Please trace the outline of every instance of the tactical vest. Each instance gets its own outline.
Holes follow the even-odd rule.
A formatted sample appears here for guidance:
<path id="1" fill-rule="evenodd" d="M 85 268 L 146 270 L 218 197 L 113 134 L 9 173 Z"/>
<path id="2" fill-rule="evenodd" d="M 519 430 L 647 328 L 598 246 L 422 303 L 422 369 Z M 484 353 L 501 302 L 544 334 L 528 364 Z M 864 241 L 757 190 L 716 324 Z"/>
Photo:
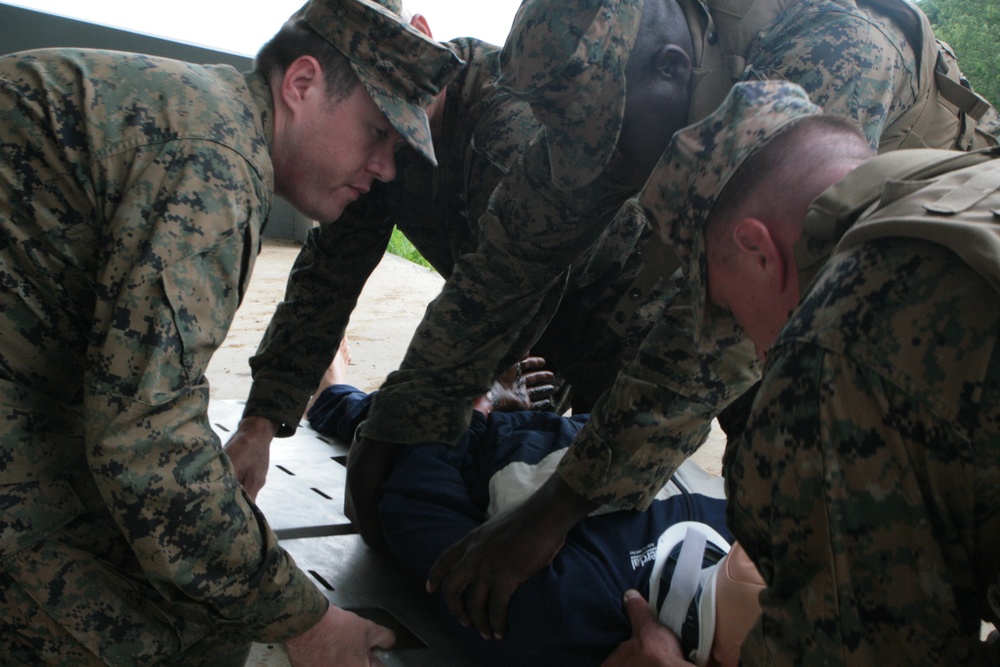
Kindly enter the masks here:
<path id="1" fill-rule="evenodd" d="M 916 78 L 919 92 L 917 102 L 883 130 L 879 145 L 879 153 L 904 148 L 952 148 L 965 151 L 997 145 L 996 132 L 1000 130 L 1000 117 L 988 102 L 974 91 L 960 71 L 954 53 L 946 44 L 935 38 L 927 17 L 907 0 L 857 0 L 858 7 L 871 9 L 890 19 L 903 30 L 917 58 Z M 714 20 L 724 61 L 733 82 L 741 80 L 752 63 L 746 60 L 752 43 L 778 22 L 780 15 L 801 0 L 705 0 Z"/>
<path id="2" fill-rule="evenodd" d="M 929 148 L 950 148 L 962 151 L 980 149 L 998 145 L 996 134 L 1000 131 L 1000 116 L 987 101 L 973 91 L 959 69 L 957 61 L 949 46 L 935 38 L 927 17 L 905 0 L 857 0 L 858 6 L 870 8 L 892 19 L 902 30 L 911 44 L 917 59 L 916 75 L 919 93 L 916 102 L 883 130 L 878 149 L 880 154 L 901 149 Z M 717 39 L 723 71 L 727 73 L 731 84 L 742 80 L 752 63 L 748 63 L 747 56 L 754 41 L 776 24 L 782 14 L 802 0 L 705 0 L 704 6 L 710 12 L 708 29 L 713 35 L 693 34 L 697 56 L 711 57 L 702 45 Z M 611 329 L 621 334 L 637 309 L 662 276 L 670 275 L 681 266 L 671 248 L 663 243 L 659 234 L 653 234 L 643 248 L 643 266 L 630 287 L 620 298 L 610 323 Z M 697 18 L 692 4 L 681 2 L 690 23 Z"/>
<path id="3" fill-rule="evenodd" d="M 800 273 L 800 285 L 807 286 L 832 253 L 878 238 L 910 238 L 924 240 L 949 248 L 1000 293 L 1000 147 L 970 153 L 930 150 L 901 151 L 880 156 L 864 163 L 816 199 L 803 222 L 803 237 L 796 243 L 795 254 Z"/>

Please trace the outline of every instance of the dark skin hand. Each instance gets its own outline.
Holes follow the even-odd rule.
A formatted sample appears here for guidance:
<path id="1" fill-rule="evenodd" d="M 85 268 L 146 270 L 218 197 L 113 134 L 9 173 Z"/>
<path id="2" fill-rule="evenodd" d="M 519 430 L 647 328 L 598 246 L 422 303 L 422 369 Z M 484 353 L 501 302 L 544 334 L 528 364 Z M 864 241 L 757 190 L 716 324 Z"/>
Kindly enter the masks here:
<path id="1" fill-rule="evenodd" d="M 493 409 L 504 411 L 539 409 L 547 408 L 550 404 L 549 398 L 556 390 L 554 373 L 544 369 L 545 361 L 543 357 L 528 356 L 512 366 L 494 382 L 491 391 L 493 399 Z"/>
<path id="2" fill-rule="evenodd" d="M 551 562 L 562 546 L 569 529 L 598 506 L 575 492 L 555 473 L 522 505 L 497 515 L 471 532 L 441 555 L 430 570 L 426 589 L 432 593 L 440 588 L 451 614 L 465 626 L 473 625 L 484 638 L 502 638 L 506 632 L 506 618 L 509 599 L 520 584 Z"/>

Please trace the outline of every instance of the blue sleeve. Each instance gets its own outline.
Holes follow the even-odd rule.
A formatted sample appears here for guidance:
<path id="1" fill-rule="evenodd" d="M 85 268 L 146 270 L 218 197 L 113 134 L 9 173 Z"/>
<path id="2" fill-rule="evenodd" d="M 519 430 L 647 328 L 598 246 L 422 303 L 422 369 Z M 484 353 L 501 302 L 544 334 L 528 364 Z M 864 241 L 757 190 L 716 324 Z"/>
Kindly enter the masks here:
<path id="1" fill-rule="evenodd" d="M 353 440 L 354 433 L 358 426 L 366 417 L 373 394 L 365 393 L 349 385 L 332 385 L 323 390 L 307 413 L 307 417 L 312 428 L 322 434 L 332 436 L 349 443 Z"/>

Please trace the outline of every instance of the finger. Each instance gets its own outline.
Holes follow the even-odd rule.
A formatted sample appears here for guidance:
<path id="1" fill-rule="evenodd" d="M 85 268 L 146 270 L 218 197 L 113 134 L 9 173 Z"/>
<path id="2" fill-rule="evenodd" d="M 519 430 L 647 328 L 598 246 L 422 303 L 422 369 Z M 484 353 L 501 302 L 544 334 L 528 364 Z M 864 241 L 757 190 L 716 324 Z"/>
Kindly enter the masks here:
<path id="1" fill-rule="evenodd" d="M 463 598 L 463 593 L 467 590 L 469 579 L 458 573 L 453 572 L 446 577 L 441 585 L 441 592 L 444 597 L 445 603 L 449 611 L 456 620 L 464 627 L 469 627 L 472 623 L 468 610 Z"/>
<path id="2" fill-rule="evenodd" d="M 538 410 L 547 409 L 552 406 L 552 402 L 547 399 L 535 402 L 532 402 L 531 406 L 533 410 Z"/>
<path id="3" fill-rule="evenodd" d="M 478 579 L 472 586 L 468 588 L 465 597 L 465 609 L 473 625 L 484 639 L 491 639 L 495 638 L 488 611 L 488 603 L 492 586 L 490 582 L 484 582 Z"/>
<path id="4" fill-rule="evenodd" d="M 530 370 L 544 367 L 545 363 L 545 359 L 543 357 L 535 356 L 529 356 L 522 359 L 520 363 L 523 370 Z"/>
<path id="5" fill-rule="evenodd" d="M 632 632 L 633 636 L 639 636 L 641 628 L 651 622 L 658 622 L 651 607 L 637 590 L 631 589 L 625 592 L 623 600 L 624 607 L 632 626 Z"/>
<path id="6" fill-rule="evenodd" d="M 535 387 L 530 387 L 528 390 L 529 397 L 533 400 L 544 398 L 554 393 L 555 389 L 554 385 L 542 385 Z"/>
<path id="7" fill-rule="evenodd" d="M 369 621 L 367 632 L 367 644 L 370 649 L 375 649 L 388 650 L 395 644 L 396 638 L 393 631 L 375 623 Z"/>
<path id="8" fill-rule="evenodd" d="M 492 630 L 492 636 L 496 639 L 501 639 L 505 636 L 507 627 L 507 610 L 510 598 L 517 587 L 516 585 L 494 585 L 490 598 L 488 611 L 489 615 L 489 624 Z"/>
<path id="9" fill-rule="evenodd" d="M 529 386 L 533 385 L 550 384 L 554 382 L 555 375 L 552 371 L 533 371 L 524 375 L 523 378 L 525 384 Z"/>
<path id="10" fill-rule="evenodd" d="M 440 555 L 434 563 L 428 575 L 426 583 L 426 590 L 430 593 L 434 592 L 440 587 L 441 583 L 465 554 L 464 539 L 451 546 Z"/>

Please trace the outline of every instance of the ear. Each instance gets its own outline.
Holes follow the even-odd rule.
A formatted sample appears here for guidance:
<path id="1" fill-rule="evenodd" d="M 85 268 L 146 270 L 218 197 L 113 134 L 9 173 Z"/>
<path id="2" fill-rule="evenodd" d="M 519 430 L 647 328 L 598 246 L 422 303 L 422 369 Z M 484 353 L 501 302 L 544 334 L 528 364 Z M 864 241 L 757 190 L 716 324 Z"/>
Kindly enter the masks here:
<path id="1" fill-rule="evenodd" d="M 662 79 L 671 81 L 680 86 L 686 86 L 691 77 L 692 65 L 690 57 L 684 50 L 675 44 L 669 43 L 660 47 L 655 56 L 654 66 Z"/>
<path id="2" fill-rule="evenodd" d="M 414 14 L 410 21 L 410 25 L 429 38 L 433 39 L 433 35 L 426 19 L 422 14 Z"/>
<path id="3" fill-rule="evenodd" d="M 301 56 L 287 66 L 281 85 L 281 92 L 282 100 L 289 109 L 296 110 L 302 106 L 310 94 L 317 92 L 325 96 L 325 82 L 320 64 L 313 56 Z"/>
<path id="4" fill-rule="evenodd" d="M 755 217 L 743 217 L 735 224 L 732 231 L 732 240 L 741 255 L 745 267 L 752 271 L 757 280 L 764 279 L 772 283 L 782 292 L 786 288 L 787 276 L 787 261 L 778 240 L 765 223 Z"/>

